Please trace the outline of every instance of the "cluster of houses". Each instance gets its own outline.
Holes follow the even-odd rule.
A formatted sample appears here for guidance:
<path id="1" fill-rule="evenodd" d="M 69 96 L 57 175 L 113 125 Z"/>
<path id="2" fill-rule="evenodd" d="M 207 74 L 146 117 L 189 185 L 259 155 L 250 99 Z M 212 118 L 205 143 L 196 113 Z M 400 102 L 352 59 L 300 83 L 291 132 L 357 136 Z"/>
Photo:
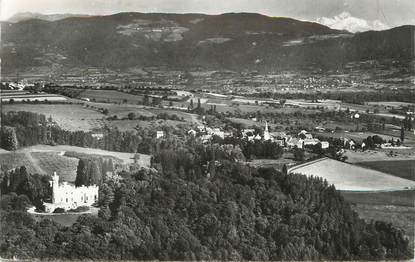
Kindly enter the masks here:
<path id="1" fill-rule="evenodd" d="M 289 135 L 284 132 L 269 132 L 268 128 L 268 124 L 266 123 L 264 132 L 262 136 L 258 134 L 254 135 L 254 130 L 250 129 L 244 129 L 242 133 L 244 138 L 245 138 L 249 141 L 260 140 L 266 141 L 270 141 L 278 144 L 282 147 L 286 147 L 291 148 L 295 147 L 299 148 L 303 148 L 306 146 L 311 146 L 316 145 L 320 143 L 323 150 L 329 147 L 329 142 L 325 141 L 321 141 L 317 138 L 313 138 L 312 134 L 305 130 L 300 131 L 296 136 Z"/>
<path id="2" fill-rule="evenodd" d="M 242 139 L 252 142 L 257 141 L 268 141 L 279 144 L 282 147 L 293 148 L 295 147 L 299 148 L 303 148 L 306 146 L 312 146 L 320 143 L 323 150 L 329 148 L 329 142 L 325 141 L 321 141 L 317 138 L 313 138 L 312 134 L 305 130 L 300 131 L 296 136 L 289 135 L 284 132 L 270 132 L 268 127 L 268 123 L 266 121 L 264 131 L 262 135 L 258 133 L 253 129 L 244 129 L 241 131 Z M 211 128 L 205 125 L 201 125 L 194 129 L 189 130 L 187 134 L 195 136 L 199 135 L 203 142 L 206 143 L 210 141 L 213 136 L 217 136 L 223 139 L 227 137 L 231 137 L 234 135 L 230 132 L 223 131 L 219 128 Z"/>
<path id="3" fill-rule="evenodd" d="M 217 136 L 223 139 L 226 137 L 231 137 L 234 135 L 230 132 L 227 132 L 223 131 L 219 128 L 211 128 L 205 125 L 201 125 L 196 127 L 196 130 L 194 129 L 189 130 L 188 133 L 190 135 L 195 136 L 199 134 L 202 141 L 205 143 L 209 142 L 214 136 Z"/>

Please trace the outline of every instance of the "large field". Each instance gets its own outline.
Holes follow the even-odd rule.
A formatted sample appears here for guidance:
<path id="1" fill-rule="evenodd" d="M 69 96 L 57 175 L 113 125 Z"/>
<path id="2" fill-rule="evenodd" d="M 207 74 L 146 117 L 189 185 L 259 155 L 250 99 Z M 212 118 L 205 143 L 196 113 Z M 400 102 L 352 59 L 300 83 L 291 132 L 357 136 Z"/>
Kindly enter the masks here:
<path id="1" fill-rule="evenodd" d="M 76 172 L 79 159 L 75 158 L 69 157 L 64 156 L 57 152 L 33 152 L 30 153 L 44 172 L 44 174 L 52 174 L 55 172 L 59 175 L 62 180 L 70 182 L 74 181 L 76 177 Z"/>
<path id="2" fill-rule="evenodd" d="M 88 102 L 84 102 L 87 104 L 92 108 L 92 107 L 97 108 L 103 108 L 108 110 L 108 116 L 112 116 L 117 115 L 118 118 L 125 118 L 127 117 L 129 113 L 133 113 L 137 116 L 146 116 L 144 117 L 154 116 L 155 114 L 153 113 L 145 107 L 141 105 L 125 104 L 120 104 L 122 105 L 111 103 L 106 103 Z"/>
<path id="3" fill-rule="evenodd" d="M 3 151 L 1 152 L 0 153 L 0 165 L 2 169 L 7 170 L 12 169 L 18 167 L 25 166 L 28 172 L 31 173 L 43 173 L 43 170 L 37 165 L 35 163 L 29 154 L 21 152 L 13 152 Z"/>
<path id="4" fill-rule="evenodd" d="M 105 157 L 113 157 L 119 160 L 123 164 L 128 165 L 134 163 L 134 154 L 108 151 L 98 149 L 84 148 L 79 147 L 62 145 L 58 146 L 38 145 L 17 150 L 16 152 L 10 152 L 4 151 L 0 153 L 0 165 L 8 170 L 16 167 L 25 166 L 29 173 L 34 173 L 52 175 L 55 171 L 61 177 L 63 181 L 73 182 L 76 177 L 76 170 L 78 162 L 77 158 L 64 156 L 65 152 L 74 152 L 83 154 L 94 155 Z M 150 156 L 148 155 L 141 154 L 137 164 L 143 167 L 150 167 Z"/>
<path id="5" fill-rule="evenodd" d="M 27 91 L 13 90 L 1 90 L 0 93 L 1 101 L 4 102 L 8 102 L 13 101 L 17 102 L 28 101 L 34 102 L 49 101 L 65 101 L 68 99 L 64 97 L 59 95 L 54 94 L 40 93 L 34 94 Z"/>
<path id="6" fill-rule="evenodd" d="M 116 127 L 121 131 L 129 131 L 134 130 L 137 126 L 145 128 L 150 128 L 156 130 L 160 130 L 162 126 L 177 127 L 180 125 L 186 124 L 186 122 L 169 120 L 153 120 L 149 121 L 133 120 L 111 120 L 113 121 L 109 121 L 108 125 L 112 127 Z"/>
<path id="7" fill-rule="evenodd" d="M 103 119 L 104 115 L 95 110 L 85 107 L 81 104 L 4 104 L 2 108 L 3 112 L 16 111 L 25 111 L 43 114 L 47 117 L 51 116 L 56 123 L 62 128 L 68 130 L 74 131 L 81 130 L 85 131 L 94 129 L 95 128 L 99 128 L 103 126 L 105 121 Z"/>
<path id="8" fill-rule="evenodd" d="M 415 189 L 415 181 L 410 180 L 397 177 L 389 174 L 374 170 L 326 158 L 317 160 L 294 167 L 289 170 L 290 173 L 301 173 L 310 176 L 312 175 L 324 178 L 331 184 L 335 185 L 336 189 L 344 191 L 389 191 L 409 189 Z"/>
<path id="9" fill-rule="evenodd" d="M 383 150 L 379 149 L 380 150 L 372 150 L 360 151 L 346 150 L 344 155 L 348 157 L 347 162 L 351 163 L 372 162 L 386 161 L 387 162 L 391 161 L 404 160 L 410 161 L 415 159 L 415 153 L 413 149 L 403 150 L 392 150 L 395 153 L 392 155 L 389 154 L 391 150 Z"/>
<path id="10" fill-rule="evenodd" d="M 8 153 L 0 153 L 0 165 L 5 169 L 10 169 L 22 166 L 25 166 L 28 172 L 28 173 L 35 174 L 52 175 L 54 171 L 59 174 L 63 181 L 74 182 L 76 175 L 76 170 L 78 163 L 78 159 L 74 158 L 66 157 L 61 155 L 57 152 L 32 152 L 24 150 L 25 151 L 19 151 L 16 153 L 12 152 Z"/>
<path id="11" fill-rule="evenodd" d="M 358 163 L 360 165 L 371 169 L 376 170 L 394 175 L 403 178 L 415 181 L 415 160 L 397 160 L 393 161 L 370 161 Z"/>
<path id="12" fill-rule="evenodd" d="M 414 244 L 414 237 L 415 209 L 414 204 L 415 194 L 415 190 L 403 190 L 405 191 L 383 192 L 347 192 L 343 191 L 341 192 L 346 201 L 352 204 L 353 209 L 358 213 L 360 217 L 368 221 L 373 220 L 378 220 L 390 223 L 404 230 L 407 236 L 409 237 L 412 248 Z"/>
<path id="13" fill-rule="evenodd" d="M 93 155 L 106 156 L 114 157 L 121 160 L 125 164 L 134 164 L 134 154 L 132 153 L 117 152 L 98 149 L 91 148 L 87 148 L 65 145 L 50 146 L 46 145 L 37 145 L 23 149 L 32 152 L 45 152 L 43 153 L 54 152 L 62 154 L 66 152 L 74 152 Z M 141 166 L 148 167 L 150 163 L 150 156 L 148 155 L 140 154 L 140 161 L 139 163 Z"/>
<path id="14" fill-rule="evenodd" d="M 133 130 L 137 125 L 145 127 L 151 126 L 156 127 L 165 125 L 172 126 L 176 126 L 180 124 L 201 124 L 196 115 L 185 112 L 177 111 L 127 104 L 122 105 L 107 103 L 84 102 L 85 106 L 81 104 L 7 104 L 3 106 L 3 112 L 18 111 L 25 111 L 43 114 L 47 117 L 51 116 L 61 128 L 72 131 L 76 131 L 80 130 L 85 131 L 101 128 L 106 125 L 117 127 L 122 131 Z M 134 120 L 106 120 L 107 117 L 116 115 L 118 119 L 126 119 L 129 113 L 134 113 L 137 117 L 141 116 L 150 117 L 162 113 L 166 113 L 169 115 L 176 115 L 185 121 L 157 120 L 150 121 Z M 99 111 L 99 108 L 108 109 L 108 115 L 106 116 Z"/>
<path id="15" fill-rule="evenodd" d="M 403 106 L 415 106 L 415 103 L 397 102 L 383 101 L 379 101 L 381 102 L 369 102 L 366 104 L 371 105 L 387 108 L 385 107 L 399 108 Z"/>
<path id="16" fill-rule="evenodd" d="M 80 97 L 89 99 L 92 101 L 101 102 L 122 103 L 127 103 L 134 104 L 141 103 L 143 99 L 142 96 L 139 96 L 125 93 L 114 90 L 86 90 L 86 91 L 81 92 Z"/>
<path id="17" fill-rule="evenodd" d="M 414 207 L 415 190 L 401 190 L 403 191 L 380 192 L 360 192 L 340 191 L 346 200 L 352 203 L 378 205 L 401 206 Z"/>

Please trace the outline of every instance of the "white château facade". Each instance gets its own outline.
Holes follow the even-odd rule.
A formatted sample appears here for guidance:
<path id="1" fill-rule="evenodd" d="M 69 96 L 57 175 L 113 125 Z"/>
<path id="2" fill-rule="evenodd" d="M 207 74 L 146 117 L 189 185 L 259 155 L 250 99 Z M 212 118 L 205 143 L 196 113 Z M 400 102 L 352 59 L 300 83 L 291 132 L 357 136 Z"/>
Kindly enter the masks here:
<path id="1" fill-rule="evenodd" d="M 82 206 L 90 206 L 94 204 L 98 199 L 98 194 L 99 188 L 97 185 L 76 187 L 72 184 L 68 184 L 67 182 L 59 183 L 59 177 L 55 171 L 52 177 L 52 181 L 50 181 L 52 188 L 52 203 L 44 203 L 46 208 L 46 212 L 53 212 L 57 208 L 62 208 L 66 210 L 73 209 Z"/>

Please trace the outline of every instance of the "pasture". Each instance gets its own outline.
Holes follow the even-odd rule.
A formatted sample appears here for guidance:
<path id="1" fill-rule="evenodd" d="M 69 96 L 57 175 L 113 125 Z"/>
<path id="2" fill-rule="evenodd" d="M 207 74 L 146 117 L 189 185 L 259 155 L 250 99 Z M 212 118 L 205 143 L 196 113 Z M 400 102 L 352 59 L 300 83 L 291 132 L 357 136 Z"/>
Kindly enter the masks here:
<path id="1" fill-rule="evenodd" d="M 279 159 L 255 159 L 246 163 L 250 166 L 258 168 L 274 168 L 280 170 L 282 169 L 284 165 L 290 166 L 294 164 L 295 164 L 295 162 L 292 158 L 288 158 L 288 153 L 285 153 L 285 156 Z"/>
<path id="2" fill-rule="evenodd" d="M 127 166 L 134 163 L 134 154 L 128 153 L 116 152 L 96 149 L 62 145 L 58 146 L 37 145 L 18 150 L 15 152 L 8 152 L 8 151 L 0 153 L 0 164 L 3 169 L 7 170 L 22 166 L 25 166 L 28 172 L 33 174 L 36 173 L 40 174 L 51 175 L 55 172 L 60 176 L 63 181 L 75 182 L 77 165 L 79 160 L 77 158 L 64 156 L 65 152 L 74 152 L 89 155 L 107 157 L 112 157 L 118 160 L 123 164 Z M 137 163 L 141 167 L 150 167 L 150 155 L 141 154 Z"/>
<path id="3" fill-rule="evenodd" d="M 133 104 L 142 103 L 143 99 L 143 97 L 138 95 L 129 94 L 122 92 L 114 90 L 84 90 L 80 95 L 81 98 L 87 98 L 91 100 L 92 101 L 98 102 L 113 103 L 126 103 Z"/>
<path id="4" fill-rule="evenodd" d="M 339 138 L 346 138 L 361 142 L 369 136 L 377 135 L 381 137 L 385 140 L 387 141 L 392 139 L 397 140 L 398 137 L 399 139 L 399 134 L 396 134 L 396 136 L 387 135 L 370 132 L 356 132 L 342 131 L 338 131 L 340 132 L 328 133 L 319 133 L 319 135 L 328 137 Z M 351 128 L 353 128 L 353 125 L 350 125 Z M 338 126 L 342 127 L 341 125 Z"/>
<path id="5" fill-rule="evenodd" d="M 415 190 L 403 190 L 405 191 L 383 192 L 350 192 L 342 191 L 341 193 L 346 201 L 352 204 L 352 208 L 359 214 L 359 216 L 367 221 L 378 220 L 393 224 L 404 230 L 410 241 L 412 248 L 414 243 L 414 229 L 413 227 L 415 219 L 415 209 L 414 204 L 415 194 Z"/>
<path id="6" fill-rule="evenodd" d="M 50 102 L 59 101 L 65 101 L 68 99 L 63 96 L 58 95 L 54 94 L 43 93 L 38 93 L 34 94 L 27 91 L 13 90 L 2 90 L 0 91 L 1 101 L 4 102 L 8 102 L 12 101 L 19 102 L 24 102 L 28 101 L 33 102 L 40 101 L 38 102 L 45 101 L 52 101 Z"/>
<path id="7" fill-rule="evenodd" d="M 52 175 L 55 171 L 59 175 L 62 180 L 65 181 L 71 182 L 75 181 L 78 162 L 78 159 L 64 156 L 57 152 L 32 152 L 31 154 L 41 168 L 45 174 Z"/>
<path id="8" fill-rule="evenodd" d="M 40 169 L 38 165 L 37 166 L 31 157 L 27 154 L 23 152 L 14 152 L 4 151 L 0 153 L 0 163 L 1 169 L 5 170 L 9 170 L 18 167 L 25 166 L 28 173 L 39 173 L 43 174 L 42 170 Z"/>
<path id="9" fill-rule="evenodd" d="M 103 103 L 88 103 L 89 105 L 101 108 L 107 109 L 108 111 L 108 115 L 110 116 L 117 115 L 118 118 L 125 118 L 127 117 L 129 113 L 134 113 L 137 117 L 140 116 L 150 117 L 151 116 L 155 116 L 155 114 L 151 112 L 143 106 L 135 105 L 124 104 L 120 105 L 115 104 Z"/>
<path id="10" fill-rule="evenodd" d="M 164 126 L 175 127 L 186 124 L 186 122 L 170 120 L 159 120 L 155 119 L 155 120 L 148 121 L 136 120 L 113 120 L 109 121 L 108 125 L 112 127 L 116 127 L 121 131 L 129 131 L 134 130 L 137 126 L 140 127 L 146 128 L 159 129 Z"/>
<path id="11" fill-rule="evenodd" d="M 316 176 L 327 180 L 329 184 L 334 184 L 337 189 L 343 191 L 390 191 L 410 189 L 415 189 L 415 181 L 401 178 L 385 173 L 362 167 L 327 158 L 323 158 L 296 166 L 289 169 L 289 173 L 300 173 L 309 176 Z"/>
<path id="12" fill-rule="evenodd" d="M 48 146 L 50 145 L 37 145 L 23 149 L 32 152 L 41 152 L 45 153 L 49 152 L 55 152 L 62 155 L 66 152 L 74 152 L 84 154 L 102 156 L 108 156 L 116 158 L 122 161 L 123 164 L 134 164 L 134 154 L 132 153 L 117 152 L 104 150 L 100 149 L 79 147 L 66 145 Z M 138 163 L 140 166 L 147 167 L 150 165 L 150 155 L 140 154 L 140 159 Z"/>
<path id="13" fill-rule="evenodd" d="M 411 159 L 413 160 L 402 160 L 380 161 L 370 161 L 358 163 L 357 164 L 368 168 L 382 172 L 388 173 L 396 176 L 399 177 L 415 181 L 415 159 Z"/>
<path id="14" fill-rule="evenodd" d="M 382 107 L 387 108 L 387 107 L 394 108 L 399 108 L 405 106 L 415 106 L 415 103 L 400 102 L 396 101 L 382 101 L 378 102 L 367 102 L 368 105 L 370 105 Z"/>
<path id="15" fill-rule="evenodd" d="M 128 104 L 121 104 L 89 102 L 85 102 L 86 105 L 92 110 L 92 109 L 96 110 L 101 108 L 109 110 L 107 116 L 117 116 L 117 120 L 105 120 L 102 122 L 112 127 L 116 127 L 122 131 L 127 131 L 134 130 L 136 126 L 158 128 L 162 126 L 171 126 L 176 127 L 183 124 L 196 124 L 201 125 L 197 115 L 186 112 L 174 110 L 165 109 L 154 107 L 138 105 Z M 160 113 L 166 114 L 170 116 L 176 115 L 179 119 L 183 119 L 185 121 L 165 120 L 161 120 L 157 119 L 153 120 L 141 120 L 137 119 L 141 116 L 148 117 L 155 117 Z M 129 113 L 134 113 L 136 118 L 132 120 L 127 119 Z"/>
<path id="16" fill-rule="evenodd" d="M 345 199 L 347 201 L 351 203 L 365 204 L 376 205 L 382 205 L 401 206 L 414 207 L 415 190 L 404 190 L 400 191 L 380 192 L 359 192 L 341 191 L 341 193 Z"/>
<path id="17" fill-rule="evenodd" d="M 76 171 L 78 163 L 78 159 L 66 157 L 61 155 L 57 152 L 30 152 L 25 150 L 23 151 L 3 153 L 0 154 L 0 164 L 4 170 L 9 170 L 18 167 L 25 166 L 28 173 L 34 174 L 51 175 L 55 172 L 60 176 L 63 181 L 74 182 L 76 175 Z"/>
<path id="18" fill-rule="evenodd" d="M 390 150 L 372 150 L 360 151 L 346 150 L 344 155 L 348 157 L 347 162 L 352 163 L 368 162 L 379 161 L 383 161 L 390 162 L 388 161 L 407 160 L 414 160 L 415 153 L 411 150 L 394 150 L 388 149 Z M 390 151 L 392 151 L 395 153 L 393 155 L 389 155 Z"/>
<path id="19" fill-rule="evenodd" d="M 56 123 L 63 129 L 73 131 L 80 131 L 78 130 L 86 131 L 91 130 L 97 128 L 101 128 L 104 124 L 105 120 L 102 118 L 105 116 L 101 113 L 89 108 L 87 108 L 80 104 L 4 104 L 2 108 L 3 112 L 18 111 L 24 111 L 36 113 L 43 114 L 47 117 L 51 116 Z"/>

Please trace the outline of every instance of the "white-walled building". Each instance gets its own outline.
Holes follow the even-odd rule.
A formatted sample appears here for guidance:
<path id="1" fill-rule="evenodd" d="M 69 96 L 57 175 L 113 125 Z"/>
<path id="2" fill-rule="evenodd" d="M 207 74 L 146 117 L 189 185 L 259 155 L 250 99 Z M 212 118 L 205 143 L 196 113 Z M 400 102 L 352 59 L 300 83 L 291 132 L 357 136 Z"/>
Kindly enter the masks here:
<path id="1" fill-rule="evenodd" d="M 320 141 L 317 139 L 310 138 L 306 138 L 304 139 L 300 139 L 303 141 L 303 145 L 306 146 L 312 146 L 318 144 Z"/>
<path id="2" fill-rule="evenodd" d="M 99 187 L 96 185 L 75 187 L 75 185 L 64 182 L 60 184 L 59 181 L 59 177 L 55 172 L 52 178 L 51 184 L 52 188 L 52 203 L 44 203 L 46 208 L 46 212 L 53 212 L 57 208 L 62 208 L 66 210 L 73 209 L 82 206 L 92 206 L 98 199 L 98 195 Z"/>
<path id="3" fill-rule="evenodd" d="M 156 134 L 156 139 L 163 138 L 165 134 L 164 135 L 164 131 L 157 131 Z"/>
<path id="4" fill-rule="evenodd" d="M 291 138 L 288 138 L 286 142 L 288 147 L 292 148 L 296 146 L 299 148 L 303 148 L 303 141 L 302 139 L 290 137 Z"/>
<path id="5" fill-rule="evenodd" d="M 305 139 L 311 139 L 313 138 L 312 134 L 305 130 L 303 130 L 298 133 L 298 137 L 302 138 L 303 137 Z"/>
<path id="6" fill-rule="evenodd" d="M 192 129 L 188 131 L 188 134 L 194 136 L 198 135 L 197 134 L 197 131 L 196 131 L 193 129 Z"/>
<path id="7" fill-rule="evenodd" d="M 324 149 L 330 148 L 329 147 L 329 142 L 325 141 L 321 141 L 320 144 L 321 142 L 321 148 Z"/>
<path id="8" fill-rule="evenodd" d="M 266 121 L 266 123 L 265 128 L 263 136 L 263 139 L 266 141 L 271 140 L 271 136 L 268 129 L 268 125 Z"/>

